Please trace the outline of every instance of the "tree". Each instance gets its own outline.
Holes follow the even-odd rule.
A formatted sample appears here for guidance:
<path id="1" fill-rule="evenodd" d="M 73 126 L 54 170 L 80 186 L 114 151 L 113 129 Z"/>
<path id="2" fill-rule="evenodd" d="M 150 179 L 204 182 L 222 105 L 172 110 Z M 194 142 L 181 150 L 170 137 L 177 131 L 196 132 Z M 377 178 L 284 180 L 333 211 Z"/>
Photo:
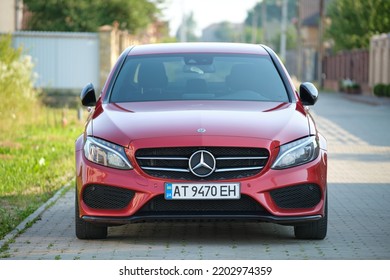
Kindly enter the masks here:
<path id="1" fill-rule="evenodd" d="M 176 33 L 176 37 L 178 41 L 185 40 L 188 42 L 193 42 L 198 41 L 198 38 L 195 33 L 196 27 L 196 21 L 195 21 L 193 12 L 188 13 L 190 14 L 185 14 L 184 17 L 183 21 L 179 27 Z M 185 34 L 182 34 L 183 31 Z M 182 30 L 182 28 L 186 29 Z M 184 38 L 182 38 L 183 36 L 184 35 Z"/>
<path id="2" fill-rule="evenodd" d="M 328 15 L 331 21 L 331 25 L 327 30 L 327 37 L 333 39 L 335 46 L 335 50 L 340 50 L 358 48 L 368 48 L 369 46 L 370 39 L 374 34 L 390 32 L 390 1 L 386 0 L 339 0 L 335 1 L 332 1 L 328 8 Z"/>
<path id="3" fill-rule="evenodd" d="M 27 24 L 29 30 L 48 31 L 86 31 L 93 32 L 103 25 L 110 25 L 116 20 L 121 28 L 133 33 L 156 19 L 159 13 L 159 8 L 156 6 L 162 1 L 158 0 L 154 1 L 148 0 L 88 0 L 23 0 L 32 14 Z"/>
<path id="4" fill-rule="evenodd" d="M 266 0 L 266 5 L 267 21 L 271 21 L 275 20 L 279 22 L 281 21 L 281 1 L 275 0 Z M 245 24 L 251 27 L 254 14 L 254 10 L 256 11 L 257 15 L 257 26 L 262 26 L 262 6 L 263 4 L 264 3 L 260 2 L 256 4 L 254 8 L 248 11 L 247 16 L 245 20 Z M 288 0 L 288 21 L 291 21 L 295 16 L 296 18 L 296 0 Z"/>
<path id="5" fill-rule="evenodd" d="M 290 25 L 287 30 L 286 35 L 286 49 L 289 50 L 296 49 L 297 45 L 297 35 L 295 30 L 293 26 Z M 280 43 L 281 39 L 280 32 L 279 32 L 271 39 L 271 43 L 274 47 L 274 49 L 276 52 L 280 52 Z"/>
<path id="6" fill-rule="evenodd" d="M 245 41 L 248 42 L 265 43 L 276 49 L 276 48 L 280 48 L 280 43 L 277 45 L 272 45 L 277 41 L 281 39 L 276 39 L 275 35 L 273 36 L 272 34 L 277 34 L 280 38 L 280 27 L 282 19 L 282 0 L 263 0 L 262 2 L 258 2 L 252 9 L 247 12 L 247 16 L 245 20 Z M 287 7 L 288 11 L 287 16 L 287 25 L 292 26 L 293 19 L 297 17 L 297 11 L 296 6 L 297 0 L 287 0 Z M 288 34 L 287 41 L 288 39 L 287 45 L 290 46 L 296 44 L 290 40 L 294 40 L 294 34 Z M 265 3 L 266 21 L 266 25 L 264 30 L 263 13 L 263 4 Z M 254 28 L 258 29 L 255 34 Z"/>
<path id="7" fill-rule="evenodd" d="M 242 33 L 243 26 L 239 24 L 234 24 L 230 22 L 226 21 L 222 21 L 224 22 L 219 23 L 215 30 L 214 35 L 217 41 L 224 42 L 237 42 L 241 41 Z"/>

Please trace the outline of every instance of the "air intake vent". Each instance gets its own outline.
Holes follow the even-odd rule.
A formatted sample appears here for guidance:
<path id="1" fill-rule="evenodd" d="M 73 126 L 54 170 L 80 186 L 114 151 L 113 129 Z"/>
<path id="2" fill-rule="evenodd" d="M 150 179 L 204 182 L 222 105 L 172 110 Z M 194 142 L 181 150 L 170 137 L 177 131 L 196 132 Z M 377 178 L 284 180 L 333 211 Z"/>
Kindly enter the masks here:
<path id="1" fill-rule="evenodd" d="M 243 195 L 240 199 L 236 200 L 165 200 L 163 196 L 158 196 L 146 204 L 139 212 L 144 214 L 147 213 L 151 214 L 152 213 L 156 214 L 161 213 L 172 213 L 176 212 L 182 214 L 191 214 L 195 215 L 197 214 L 201 215 L 209 212 L 218 213 L 216 212 L 223 213 L 221 212 L 230 213 L 239 213 L 243 214 L 247 212 L 262 212 L 260 213 L 266 212 L 262 206 L 249 196 Z"/>
<path id="2" fill-rule="evenodd" d="M 98 209 L 121 209 L 126 207 L 130 202 L 134 196 L 134 192 L 130 190 L 116 187 L 105 186 L 99 185 L 90 185 L 85 188 L 83 195 L 83 200 L 87 205 L 88 207 Z"/>
<path id="3" fill-rule="evenodd" d="M 321 198 L 321 191 L 320 187 L 314 184 L 305 184 L 277 189 L 270 192 L 272 198 L 278 207 L 283 208 L 291 209 L 302 208 L 311 208 L 315 206 L 320 202 Z"/>

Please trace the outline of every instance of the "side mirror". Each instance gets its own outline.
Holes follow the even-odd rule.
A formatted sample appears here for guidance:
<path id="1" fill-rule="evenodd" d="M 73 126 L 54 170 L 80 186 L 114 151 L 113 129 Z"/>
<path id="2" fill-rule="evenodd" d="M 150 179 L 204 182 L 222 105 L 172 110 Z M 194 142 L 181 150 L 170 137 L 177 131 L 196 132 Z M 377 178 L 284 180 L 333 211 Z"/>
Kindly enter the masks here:
<path id="1" fill-rule="evenodd" d="M 94 87 L 92 83 L 90 83 L 86 85 L 81 92 L 80 96 L 82 104 L 82 105 L 92 107 L 96 105 L 96 100 L 95 91 Z"/>
<path id="2" fill-rule="evenodd" d="M 301 99 L 303 105 L 307 106 L 314 105 L 316 102 L 318 98 L 318 91 L 316 87 L 311 83 L 307 82 L 300 84 L 299 93 L 299 95 Z"/>

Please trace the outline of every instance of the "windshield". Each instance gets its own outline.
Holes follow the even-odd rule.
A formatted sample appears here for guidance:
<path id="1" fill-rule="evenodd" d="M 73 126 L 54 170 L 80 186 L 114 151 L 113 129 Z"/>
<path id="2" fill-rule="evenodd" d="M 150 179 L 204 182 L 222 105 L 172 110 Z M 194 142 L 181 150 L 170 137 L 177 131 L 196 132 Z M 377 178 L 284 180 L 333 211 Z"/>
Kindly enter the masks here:
<path id="1" fill-rule="evenodd" d="M 227 100 L 288 102 L 288 96 L 281 78 L 273 63 L 268 56 L 252 55 L 196 54 L 183 54 L 177 55 L 128 56 L 116 79 L 111 95 L 110 102 L 129 102 L 152 101 L 183 100 Z"/>

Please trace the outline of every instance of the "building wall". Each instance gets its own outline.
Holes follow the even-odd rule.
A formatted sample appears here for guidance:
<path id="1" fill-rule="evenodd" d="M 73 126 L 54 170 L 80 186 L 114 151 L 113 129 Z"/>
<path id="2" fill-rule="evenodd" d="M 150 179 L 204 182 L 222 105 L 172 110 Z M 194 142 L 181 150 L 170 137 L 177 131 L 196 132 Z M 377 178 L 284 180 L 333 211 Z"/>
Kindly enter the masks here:
<path id="1" fill-rule="evenodd" d="M 319 0 L 299 0 L 300 2 L 299 11 L 299 15 L 302 21 L 305 19 L 310 17 L 319 12 Z"/>
<path id="2" fill-rule="evenodd" d="M 12 32 L 16 30 L 16 13 L 15 15 L 16 0 L 0 0 L 0 32 L 8 33 Z"/>
<path id="3" fill-rule="evenodd" d="M 313 48 L 317 50 L 318 48 L 318 28 L 316 27 L 302 27 L 301 34 L 302 34 L 303 42 L 304 47 Z"/>
<path id="4" fill-rule="evenodd" d="M 390 84 L 390 33 L 386 34 L 376 35 L 371 38 L 370 45 L 370 59 L 369 84 L 372 89 L 378 83 L 386 84 Z"/>

